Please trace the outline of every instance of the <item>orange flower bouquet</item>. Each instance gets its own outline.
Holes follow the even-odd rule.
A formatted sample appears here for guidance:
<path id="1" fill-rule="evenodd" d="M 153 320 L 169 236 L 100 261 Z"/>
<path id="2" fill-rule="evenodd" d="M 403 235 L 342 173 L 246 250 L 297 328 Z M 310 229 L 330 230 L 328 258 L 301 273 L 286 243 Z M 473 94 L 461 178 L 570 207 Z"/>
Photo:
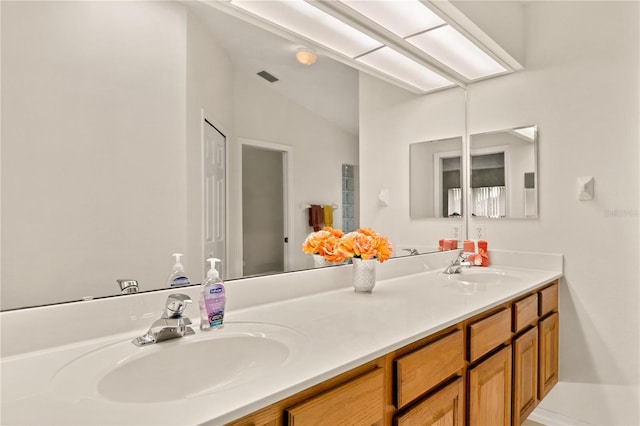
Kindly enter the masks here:
<path id="1" fill-rule="evenodd" d="M 341 230 L 330 227 L 324 227 L 322 230 L 311 233 L 308 235 L 302 246 L 303 252 L 310 254 L 316 254 L 321 256 L 328 261 L 333 262 L 342 262 L 346 257 L 338 249 L 342 238 L 344 234 Z"/>
<path id="2" fill-rule="evenodd" d="M 387 260 L 391 256 L 392 250 L 391 244 L 387 238 L 375 232 L 369 228 L 361 228 L 356 231 L 348 233 L 341 238 L 340 243 L 337 250 L 346 258 L 358 258 L 366 260 L 371 259 L 376 259 L 381 263 Z"/>

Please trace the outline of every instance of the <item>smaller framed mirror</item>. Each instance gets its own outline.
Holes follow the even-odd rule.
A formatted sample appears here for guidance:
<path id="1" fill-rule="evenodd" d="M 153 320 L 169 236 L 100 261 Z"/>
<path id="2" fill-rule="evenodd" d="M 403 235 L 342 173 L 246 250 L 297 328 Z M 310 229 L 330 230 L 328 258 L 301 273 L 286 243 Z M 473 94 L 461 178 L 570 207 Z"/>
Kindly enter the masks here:
<path id="1" fill-rule="evenodd" d="M 421 142 L 410 144 L 410 215 L 411 219 L 432 218 L 461 218 L 463 213 L 462 208 L 462 170 L 461 165 L 462 137 L 455 137 L 446 139 Z"/>
<path id="2" fill-rule="evenodd" d="M 470 135 L 470 170 L 469 207 L 472 217 L 491 218 L 538 218 L 537 125 L 521 127 Z"/>

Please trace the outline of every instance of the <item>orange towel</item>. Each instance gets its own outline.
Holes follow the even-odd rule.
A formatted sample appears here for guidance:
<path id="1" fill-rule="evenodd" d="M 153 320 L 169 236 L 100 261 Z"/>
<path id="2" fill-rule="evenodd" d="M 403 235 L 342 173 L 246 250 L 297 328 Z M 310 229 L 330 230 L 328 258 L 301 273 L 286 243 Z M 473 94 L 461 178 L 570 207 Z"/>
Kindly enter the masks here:
<path id="1" fill-rule="evenodd" d="M 323 222 L 325 227 L 333 227 L 333 206 L 331 205 L 324 205 L 322 209 L 322 214 Z"/>
<path id="2" fill-rule="evenodd" d="M 318 231 L 322 229 L 322 207 L 319 205 L 311 205 L 309 209 L 309 226 L 313 227 L 314 232 Z"/>
<path id="3" fill-rule="evenodd" d="M 483 240 L 465 240 L 463 246 L 463 251 L 468 255 L 466 260 L 476 266 L 488 266 L 489 262 L 488 253 L 488 245 L 487 241 Z"/>

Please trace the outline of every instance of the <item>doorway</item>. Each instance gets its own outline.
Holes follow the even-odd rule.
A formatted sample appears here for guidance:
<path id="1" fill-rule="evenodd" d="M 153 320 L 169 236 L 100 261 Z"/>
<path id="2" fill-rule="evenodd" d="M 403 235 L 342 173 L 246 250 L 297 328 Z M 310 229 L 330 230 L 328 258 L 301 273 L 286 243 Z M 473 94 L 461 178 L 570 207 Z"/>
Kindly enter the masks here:
<path id="1" fill-rule="evenodd" d="M 242 232 L 243 276 L 261 275 L 287 271 L 288 262 L 289 218 L 290 203 L 289 198 L 291 147 L 263 142 L 244 140 L 242 144 Z"/>

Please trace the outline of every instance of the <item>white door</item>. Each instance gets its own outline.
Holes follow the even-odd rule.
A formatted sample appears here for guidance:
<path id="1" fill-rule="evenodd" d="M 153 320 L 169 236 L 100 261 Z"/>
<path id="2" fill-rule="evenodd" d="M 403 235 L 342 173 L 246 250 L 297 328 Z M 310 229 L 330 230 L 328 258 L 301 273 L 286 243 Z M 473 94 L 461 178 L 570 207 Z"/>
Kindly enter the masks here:
<path id="1" fill-rule="evenodd" d="M 225 218 L 226 208 L 226 172 L 225 168 L 226 162 L 226 137 L 205 118 L 202 123 L 203 129 L 204 192 L 203 204 L 204 208 L 204 252 L 205 258 L 214 257 L 222 260 L 219 268 L 220 276 L 224 279 L 226 270 L 225 247 L 226 222 Z M 208 263 L 204 262 L 205 277 L 208 269 Z"/>

